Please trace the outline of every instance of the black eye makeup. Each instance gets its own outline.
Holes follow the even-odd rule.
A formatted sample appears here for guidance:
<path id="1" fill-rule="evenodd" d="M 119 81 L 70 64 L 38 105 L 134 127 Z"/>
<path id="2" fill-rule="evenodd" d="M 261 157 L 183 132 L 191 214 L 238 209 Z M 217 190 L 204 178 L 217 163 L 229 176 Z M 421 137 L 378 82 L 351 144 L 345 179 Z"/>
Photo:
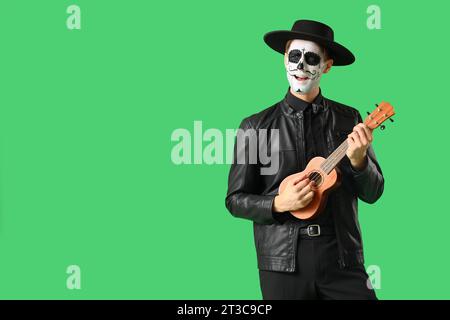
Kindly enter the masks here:
<path id="1" fill-rule="evenodd" d="M 314 66 L 319 64 L 321 59 L 320 56 L 313 52 L 306 52 L 304 56 L 305 58 L 306 63 L 309 65 Z"/>
<path id="2" fill-rule="evenodd" d="M 302 52 L 300 50 L 294 49 L 289 52 L 289 62 L 294 63 L 298 63 L 300 60 L 302 56 Z"/>

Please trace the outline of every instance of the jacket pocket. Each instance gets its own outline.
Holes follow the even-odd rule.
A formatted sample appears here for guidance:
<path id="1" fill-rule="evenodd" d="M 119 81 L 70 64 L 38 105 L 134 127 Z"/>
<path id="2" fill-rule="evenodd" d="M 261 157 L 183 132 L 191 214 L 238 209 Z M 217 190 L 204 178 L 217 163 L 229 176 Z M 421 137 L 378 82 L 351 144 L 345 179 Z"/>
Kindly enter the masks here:
<path id="1" fill-rule="evenodd" d="M 284 224 L 280 225 L 276 224 L 268 225 L 254 223 L 254 234 L 256 247 L 258 255 L 273 256 L 277 256 L 282 257 L 290 255 L 293 248 L 293 227 L 289 224 Z"/>

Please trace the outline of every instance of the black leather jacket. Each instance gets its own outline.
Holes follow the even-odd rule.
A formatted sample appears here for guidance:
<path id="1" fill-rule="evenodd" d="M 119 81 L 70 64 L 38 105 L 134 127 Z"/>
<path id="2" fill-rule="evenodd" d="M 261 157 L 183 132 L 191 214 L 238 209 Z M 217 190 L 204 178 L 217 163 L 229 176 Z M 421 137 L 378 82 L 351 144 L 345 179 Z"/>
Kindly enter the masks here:
<path id="1" fill-rule="evenodd" d="M 236 144 L 233 164 L 230 168 L 226 201 L 226 207 L 233 216 L 253 220 L 254 239 L 257 255 L 258 269 L 264 270 L 292 272 L 296 270 L 296 251 L 299 224 L 297 219 L 289 219 L 283 222 L 273 217 L 281 213 L 274 213 L 272 209 L 274 198 L 277 193 L 280 182 L 288 175 L 304 170 L 306 161 L 303 150 L 303 117 L 288 105 L 285 98 L 274 105 L 242 120 L 240 129 L 279 129 L 279 171 L 272 175 L 260 175 L 261 163 L 253 164 L 249 163 L 239 164 L 236 160 Z M 355 171 L 350 165 L 349 159 L 345 156 L 338 165 L 342 178 L 340 186 L 329 194 L 328 203 L 334 222 L 339 251 L 339 265 L 343 267 L 364 263 L 362 239 L 358 218 L 358 198 L 367 203 L 373 203 L 382 195 L 384 187 L 384 179 L 371 144 L 367 152 L 368 158 L 367 166 L 362 171 Z M 356 124 L 362 122 L 359 110 L 322 97 L 319 108 L 323 114 L 323 125 L 329 155 L 345 140 Z"/>

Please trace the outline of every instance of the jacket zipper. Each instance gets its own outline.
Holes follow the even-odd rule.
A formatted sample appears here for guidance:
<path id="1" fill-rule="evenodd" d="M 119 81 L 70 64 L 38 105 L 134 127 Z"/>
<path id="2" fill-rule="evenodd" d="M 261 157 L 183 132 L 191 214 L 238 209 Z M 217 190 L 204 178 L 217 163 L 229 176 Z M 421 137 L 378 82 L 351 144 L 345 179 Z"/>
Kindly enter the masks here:
<path id="1" fill-rule="evenodd" d="M 300 143 L 300 148 L 297 148 L 297 153 L 299 161 L 299 171 L 303 171 L 306 166 L 306 162 L 304 154 L 305 149 L 304 132 L 303 119 L 304 119 L 303 115 L 303 111 L 296 112 L 296 116 L 298 120 L 299 126 L 299 131 L 300 139 L 298 139 Z"/>
<path id="2" fill-rule="evenodd" d="M 342 249 L 342 245 L 340 237 L 337 226 L 337 223 L 334 223 L 335 231 L 338 244 L 339 261 L 338 261 L 340 268 L 345 268 L 346 264 L 343 251 Z M 327 138 L 328 154 L 331 154 L 337 146 L 336 145 L 333 140 L 333 135 L 332 128 L 328 127 L 326 131 L 327 131 Z M 333 207 L 338 203 L 334 202 L 338 200 L 334 199 L 332 200 L 336 200 L 332 203 Z M 330 198 L 329 201 L 331 200 Z"/>
<path id="3" fill-rule="evenodd" d="M 293 263 L 291 266 L 290 271 L 294 272 L 296 268 L 297 255 L 298 237 L 298 232 L 299 228 L 297 225 L 293 225 L 294 230 L 293 239 L 294 243 L 293 258 Z"/>

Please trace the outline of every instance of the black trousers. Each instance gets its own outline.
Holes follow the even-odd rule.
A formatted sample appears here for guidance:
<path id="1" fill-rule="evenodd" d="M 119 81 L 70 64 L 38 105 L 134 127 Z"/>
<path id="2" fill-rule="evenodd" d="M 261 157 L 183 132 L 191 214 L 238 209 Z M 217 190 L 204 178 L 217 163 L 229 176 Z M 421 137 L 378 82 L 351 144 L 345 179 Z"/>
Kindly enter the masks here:
<path id="1" fill-rule="evenodd" d="M 307 300 L 318 299 L 354 300 L 359 299 L 376 300 L 375 291 L 371 288 L 368 276 L 363 265 L 340 268 L 338 262 L 338 250 L 336 236 L 322 236 L 305 238 L 299 236 L 296 271 L 293 273 L 259 270 L 260 283 L 262 295 L 264 300 L 297 299 L 303 299 Z"/>

